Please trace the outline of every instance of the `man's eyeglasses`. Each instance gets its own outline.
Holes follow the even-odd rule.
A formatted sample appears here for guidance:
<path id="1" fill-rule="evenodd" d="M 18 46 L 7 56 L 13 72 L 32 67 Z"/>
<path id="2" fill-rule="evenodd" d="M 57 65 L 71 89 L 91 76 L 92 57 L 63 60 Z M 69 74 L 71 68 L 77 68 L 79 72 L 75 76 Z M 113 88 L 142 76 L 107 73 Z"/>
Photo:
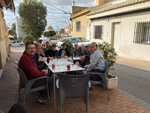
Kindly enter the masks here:
<path id="1" fill-rule="evenodd" d="M 29 47 L 31 48 L 26 48 L 29 49 L 37 49 L 34 47 Z"/>

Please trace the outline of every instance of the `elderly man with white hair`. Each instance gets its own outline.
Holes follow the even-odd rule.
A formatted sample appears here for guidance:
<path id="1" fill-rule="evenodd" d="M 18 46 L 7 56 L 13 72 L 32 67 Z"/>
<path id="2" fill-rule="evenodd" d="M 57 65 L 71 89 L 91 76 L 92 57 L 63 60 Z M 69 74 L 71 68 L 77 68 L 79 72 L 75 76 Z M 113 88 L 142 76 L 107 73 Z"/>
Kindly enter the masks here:
<path id="1" fill-rule="evenodd" d="M 75 48 L 73 52 L 74 54 L 74 56 L 83 56 L 83 55 L 81 47 L 79 47 L 78 43 L 76 43 L 74 44 Z"/>

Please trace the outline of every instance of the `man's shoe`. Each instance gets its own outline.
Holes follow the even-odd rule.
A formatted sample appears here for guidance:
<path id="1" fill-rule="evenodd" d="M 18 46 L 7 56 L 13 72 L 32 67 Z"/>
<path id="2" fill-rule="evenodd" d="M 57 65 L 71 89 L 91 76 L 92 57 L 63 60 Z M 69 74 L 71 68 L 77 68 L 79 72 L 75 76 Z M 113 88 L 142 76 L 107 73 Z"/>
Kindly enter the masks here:
<path id="1" fill-rule="evenodd" d="M 92 85 L 89 89 L 89 91 L 95 90 L 94 89 L 94 87 Z"/>
<path id="2" fill-rule="evenodd" d="M 45 99 L 43 98 L 39 95 L 37 95 L 38 102 L 43 103 L 48 105 L 52 102 L 51 99 Z"/>

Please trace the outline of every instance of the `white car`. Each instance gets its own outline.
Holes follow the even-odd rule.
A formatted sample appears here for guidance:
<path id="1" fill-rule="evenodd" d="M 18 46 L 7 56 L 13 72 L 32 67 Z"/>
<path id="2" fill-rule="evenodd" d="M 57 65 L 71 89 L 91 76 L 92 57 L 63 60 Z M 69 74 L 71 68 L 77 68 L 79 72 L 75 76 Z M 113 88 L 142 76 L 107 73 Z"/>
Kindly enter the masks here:
<path id="1" fill-rule="evenodd" d="M 85 39 L 87 38 L 79 37 L 70 37 L 68 38 L 64 38 L 58 41 L 57 43 L 57 47 L 59 47 L 60 49 L 61 45 L 66 41 L 64 40 L 68 40 L 72 42 L 73 46 L 74 46 L 75 43 L 78 43 L 80 45 L 78 46 L 90 44 L 91 43 L 87 40 Z"/>
<path id="2" fill-rule="evenodd" d="M 18 46 L 23 45 L 25 44 L 21 41 L 19 41 L 13 40 L 15 41 L 10 41 L 10 46 Z"/>
<path id="3" fill-rule="evenodd" d="M 21 44 L 19 45 L 24 45 L 23 41 L 18 42 Z"/>

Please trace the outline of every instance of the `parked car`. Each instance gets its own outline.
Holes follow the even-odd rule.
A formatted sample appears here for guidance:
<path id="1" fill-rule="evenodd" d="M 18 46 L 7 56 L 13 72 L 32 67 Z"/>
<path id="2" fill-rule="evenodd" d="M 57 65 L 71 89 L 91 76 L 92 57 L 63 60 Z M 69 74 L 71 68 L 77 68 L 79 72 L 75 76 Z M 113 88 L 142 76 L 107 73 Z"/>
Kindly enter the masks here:
<path id="1" fill-rule="evenodd" d="M 9 44 L 10 42 L 10 46 L 17 46 L 24 45 L 23 41 L 10 40 Z"/>
<path id="2" fill-rule="evenodd" d="M 65 40 L 68 40 L 72 42 L 73 46 L 74 46 L 75 43 L 78 43 L 80 47 L 83 43 L 83 45 L 89 44 L 91 43 L 87 40 L 85 39 L 87 38 L 81 37 L 70 37 L 68 38 L 64 38 L 58 41 L 57 43 L 57 47 L 59 47 L 60 48 L 63 42 L 64 44 Z"/>
<path id="3" fill-rule="evenodd" d="M 24 45 L 23 41 L 18 42 L 21 44 L 19 45 Z"/>
<path id="4" fill-rule="evenodd" d="M 15 41 L 15 40 L 11 42 L 10 45 L 11 46 L 20 46 L 20 41 Z"/>

